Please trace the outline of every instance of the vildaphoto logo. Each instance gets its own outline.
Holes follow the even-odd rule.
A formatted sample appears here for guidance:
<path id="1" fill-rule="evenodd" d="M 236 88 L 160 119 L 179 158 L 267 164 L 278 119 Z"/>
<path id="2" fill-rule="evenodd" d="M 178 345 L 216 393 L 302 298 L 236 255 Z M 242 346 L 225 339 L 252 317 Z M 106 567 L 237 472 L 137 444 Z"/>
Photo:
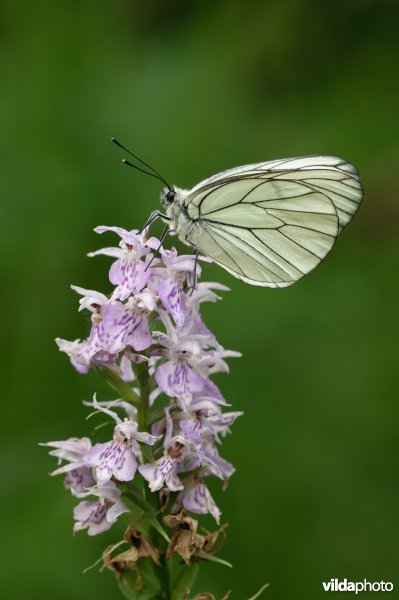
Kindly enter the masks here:
<path id="1" fill-rule="evenodd" d="M 332 579 L 327 582 L 322 582 L 323 587 L 325 592 L 353 592 L 357 594 L 361 592 L 371 591 L 376 592 L 391 592 L 394 588 L 393 583 L 384 581 L 376 582 L 370 582 L 365 579 L 363 581 L 357 582 L 349 581 L 345 578 L 344 580 Z"/>

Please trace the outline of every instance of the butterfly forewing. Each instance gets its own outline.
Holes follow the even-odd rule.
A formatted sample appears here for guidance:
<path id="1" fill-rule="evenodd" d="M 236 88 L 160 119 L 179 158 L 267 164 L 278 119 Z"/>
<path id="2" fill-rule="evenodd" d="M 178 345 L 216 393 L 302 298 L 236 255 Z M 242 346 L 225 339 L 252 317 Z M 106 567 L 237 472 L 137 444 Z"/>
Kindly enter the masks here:
<path id="1" fill-rule="evenodd" d="M 240 167 L 216 175 L 200 183 L 189 192 L 184 203 L 188 216 L 197 223 L 190 234 L 190 241 L 198 246 L 200 250 L 237 277 L 255 285 L 278 287 L 290 285 L 314 268 L 330 250 L 337 236 L 356 211 L 362 198 L 362 190 L 356 170 L 352 165 L 336 157 L 313 156 L 275 161 Z"/>

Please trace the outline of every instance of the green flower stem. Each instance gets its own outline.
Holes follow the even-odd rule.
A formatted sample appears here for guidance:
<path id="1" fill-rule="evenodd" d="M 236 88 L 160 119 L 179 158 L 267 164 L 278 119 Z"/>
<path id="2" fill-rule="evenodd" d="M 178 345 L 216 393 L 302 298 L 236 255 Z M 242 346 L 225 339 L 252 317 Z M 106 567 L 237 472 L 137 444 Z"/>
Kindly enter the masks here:
<path id="1" fill-rule="evenodd" d="M 138 384 L 140 395 L 140 405 L 138 409 L 138 423 L 140 431 L 146 431 L 148 427 L 149 398 L 150 393 L 149 372 L 147 362 L 140 362 L 142 363 L 133 364 L 133 370 Z"/>
<path id="2" fill-rule="evenodd" d="M 160 595 L 160 600 L 170 600 L 171 596 L 170 595 L 170 585 L 169 578 L 168 567 L 165 555 L 161 555 L 160 559 L 161 563 L 161 567 L 156 570 L 159 572 L 159 578 L 161 582 L 162 587 L 162 591 Z"/>
<path id="3" fill-rule="evenodd" d="M 119 393 L 122 399 L 127 401 L 134 405 L 139 411 L 143 404 L 141 399 L 131 388 L 112 368 L 105 366 L 97 366 L 96 369 L 99 374 L 104 378 L 111 387 Z"/>
<path id="4" fill-rule="evenodd" d="M 133 369 L 138 385 L 142 403 L 138 415 L 140 430 L 144 431 L 149 429 L 150 422 L 149 413 L 149 406 L 150 384 L 148 365 L 145 361 L 141 363 L 133 364 Z M 160 600 L 170 600 L 170 586 L 168 568 L 165 555 L 161 555 L 161 567 L 156 569 L 157 574 L 161 582 L 162 590 L 159 596 Z M 165 540 L 162 539 L 162 535 L 158 529 L 155 534 L 158 547 L 165 545 Z M 149 496 L 146 487 L 146 495 L 148 500 L 153 502 L 159 498 L 154 493 Z M 149 446 L 146 450 L 150 453 L 150 458 L 153 460 L 151 448 Z"/>
<path id="5" fill-rule="evenodd" d="M 190 592 L 198 574 L 199 568 L 199 563 L 194 563 L 189 566 L 183 566 L 180 574 L 176 582 L 171 596 L 171 600 L 182 600 L 186 595 L 187 588 Z"/>
<path id="6" fill-rule="evenodd" d="M 147 362 L 132 364 L 139 390 L 139 394 L 135 393 L 131 388 L 111 367 L 99 366 L 95 368 L 112 388 L 118 392 L 122 399 L 129 402 L 137 408 L 138 427 L 140 431 L 148 431 L 152 422 L 158 418 L 158 414 L 151 418 L 149 410 L 150 382 L 149 370 Z M 130 488 L 124 495 L 132 500 L 145 511 L 145 517 L 153 528 L 155 540 L 157 547 L 165 547 L 169 538 L 158 521 L 156 514 L 159 508 L 157 495 L 149 492 L 147 486 L 144 486 L 144 497 L 136 490 Z M 155 573 L 159 580 L 162 591 L 152 590 L 160 600 L 171 600 L 170 584 L 167 561 L 164 554 L 161 554 L 161 567 L 155 567 Z M 133 600 L 138 597 L 130 584 L 121 588 L 126 598 Z M 146 456 L 149 460 L 154 461 L 151 446 L 145 447 Z M 144 600 L 146 591 L 142 590 L 141 594 Z M 159 417 L 163 416 L 160 412 Z"/>

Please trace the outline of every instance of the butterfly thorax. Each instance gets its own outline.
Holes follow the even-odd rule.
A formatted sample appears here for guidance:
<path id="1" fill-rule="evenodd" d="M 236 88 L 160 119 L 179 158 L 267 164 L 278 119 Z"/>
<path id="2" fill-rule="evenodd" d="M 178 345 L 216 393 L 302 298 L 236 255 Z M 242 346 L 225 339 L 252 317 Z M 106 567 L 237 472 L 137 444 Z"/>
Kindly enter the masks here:
<path id="1" fill-rule="evenodd" d="M 185 203 L 185 199 L 189 193 L 189 190 L 173 187 L 174 195 L 174 199 L 172 202 L 168 202 L 167 193 L 165 195 L 165 189 L 161 194 L 161 202 L 166 208 L 166 216 L 168 220 L 167 222 L 169 226 L 169 233 L 173 235 L 177 235 L 182 242 L 189 245 L 190 232 L 192 231 L 195 226 L 195 222 L 189 215 Z"/>

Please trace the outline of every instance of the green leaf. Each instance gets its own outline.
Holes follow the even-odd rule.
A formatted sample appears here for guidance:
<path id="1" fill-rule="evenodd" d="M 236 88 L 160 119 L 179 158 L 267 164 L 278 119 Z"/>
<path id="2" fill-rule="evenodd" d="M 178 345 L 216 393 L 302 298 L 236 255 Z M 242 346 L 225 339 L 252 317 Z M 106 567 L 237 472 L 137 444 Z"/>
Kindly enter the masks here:
<path id="1" fill-rule="evenodd" d="M 122 495 L 132 501 L 144 510 L 143 516 L 158 533 L 169 543 L 170 539 L 168 535 L 157 518 L 153 507 L 138 491 L 134 490 L 130 490 Z"/>
<path id="2" fill-rule="evenodd" d="M 150 425 L 157 421 L 161 419 L 165 416 L 165 410 L 163 406 L 158 408 L 157 408 L 150 411 L 149 420 L 149 425 Z"/>
<path id="3" fill-rule="evenodd" d="M 170 539 L 168 535 L 158 520 L 153 513 L 145 513 L 145 517 L 150 523 L 167 542 L 168 543 L 170 543 Z"/>
<path id="4" fill-rule="evenodd" d="M 121 541 L 112 546 L 109 550 L 105 553 L 96 561 L 91 565 L 85 568 L 83 572 L 84 574 L 88 572 L 88 571 L 92 569 L 99 564 L 103 562 L 103 557 L 107 556 L 112 553 L 115 549 L 122 545 L 128 543 L 124 540 L 121 540 Z"/>
<path id="5" fill-rule="evenodd" d="M 154 464 L 155 463 L 153 455 L 152 448 L 144 444 L 141 444 L 141 447 L 142 455 L 145 461 L 149 462 Z"/>
<path id="6" fill-rule="evenodd" d="M 208 561 L 217 563 L 226 566 L 233 569 L 233 565 L 227 561 L 215 556 L 202 551 L 201 551 L 197 553 L 197 556 L 203 559 Z"/>
<path id="7" fill-rule="evenodd" d="M 147 558 L 138 560 L 137 566 L 143 581 L 143 590 L 149 589 L 147 590 L 155 591 L 159 593 L 161 590 L 161 584 L 159 579 L 156 573 L 155 565 L 152 558 Z"/>
<path id="8" fill-rule="evenodd" d="M 129 402 L 139 409 L 143 406 L 140 398 L 131 388 L 114 370 L 109 367 L 101 365 L 96 367 L 97 372 L 105 379 L 110 386 L 120 394 L 121 398 Z"/>
<path id="9" fill-rule="evenodd" d="M 123 573 L 117 580 L 120 589 L 122 593 L 127 600 L 151 600 L 157 598 L 159 595 L 159 590 L 153 589 L 143 589 L 137 590 L 135 587 L 136 575 L 131 572 L 127 573 Z"/>
<path id="10" fill-rule="evenodd" d="M 130 487 L 129 490 L 123 493 L 123 496 L 127 498 L 137 504 L 138 506 L 146 511 L 150 511 L 154 512 L 154 510 L 152 506 L 139 491 Z"/>
<path id="11" fill-rule="evenodd" d="M 263 586 L 262 586 L 258 592 L 250 598 L 247 600 L 255 600 L 262 594 L 265 589 L 269 587 L 269 585 L 271 584 L 267 583 Z"/>
<path id="12" fill-rule="evenodd" d="M 171 596 L 171 600 L 182 600 L 184 597 L 187 590 L 190 592 L 197 576 L 199 569 L 199 563 L 193 563 L 192 565 L 183 567 L 181 572 L 173 588 Z"/>
<path id="13" fill-rule="evenodd" d="M 121 574 L 118 578 L 118 583 L 121 590 L 127 600 L 149 600 L 155 598 L 159 598 L 159 596 L 162 591 L 162 586 L 159 578 L 156 573 L 156 568 L 151 558 L 147 558 L 141 559 L 137 562 L 137 571 L 133 572 L 132 571 Z M 135 585 L 137 581 L 141 582 L 138 590 Z"/>

